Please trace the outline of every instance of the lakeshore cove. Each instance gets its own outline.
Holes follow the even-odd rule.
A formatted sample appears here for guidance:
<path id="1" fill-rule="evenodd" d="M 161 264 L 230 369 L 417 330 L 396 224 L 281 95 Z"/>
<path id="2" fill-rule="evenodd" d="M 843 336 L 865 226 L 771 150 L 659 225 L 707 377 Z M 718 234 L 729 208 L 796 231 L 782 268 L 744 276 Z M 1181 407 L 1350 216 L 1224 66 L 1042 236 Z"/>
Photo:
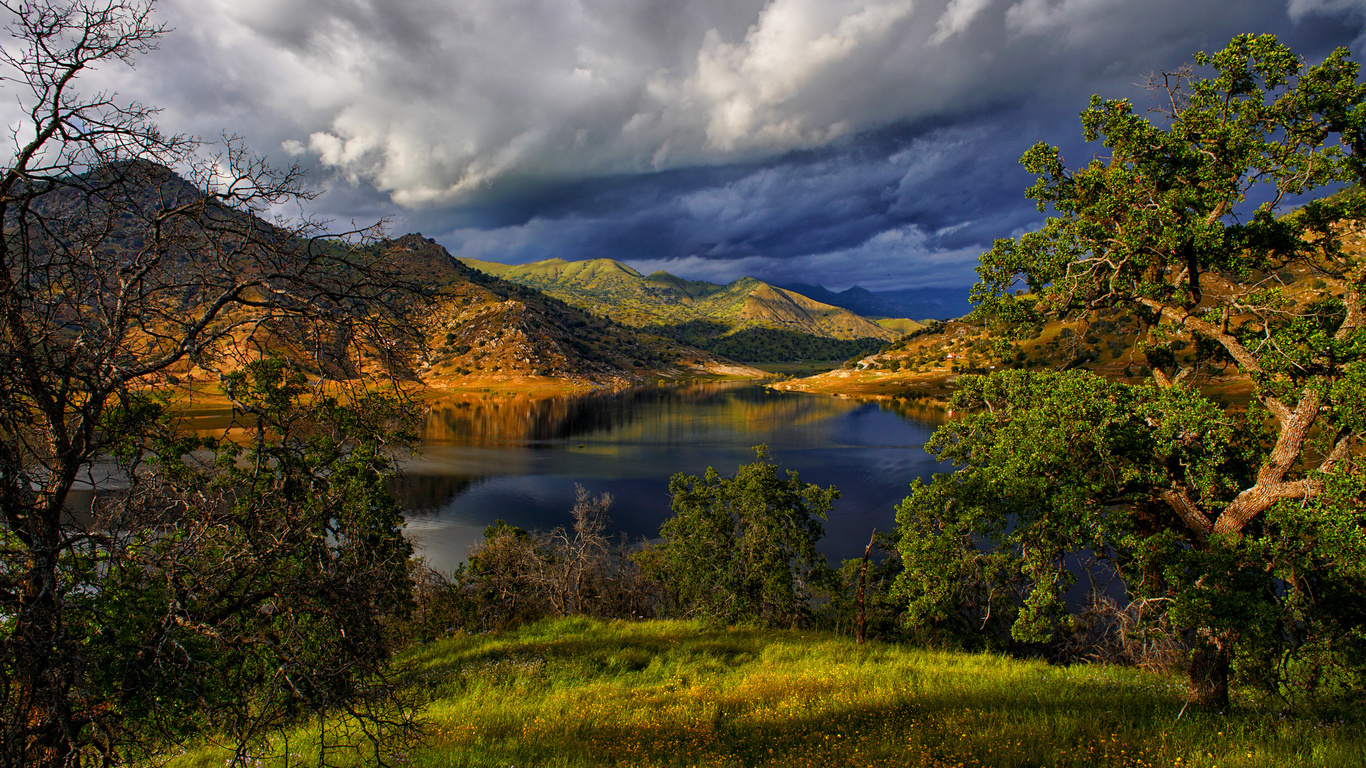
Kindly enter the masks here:
<path id="1" fill-rule="evenodd" d="M 829 515 L 820 549 L 833 562 L 861 555 L 872 531 L 891 531 L 896 507 L 914 480 L 945 470 L 921 447 L 946 416 L 941 408 L 897 400 L 865 400 L 773 390 L 747 382 L 674 385 L 538 399 L 523 395 L 464 394 L 429 401 L 418 454 L 404 462 L 397 490 L 406 510 L 406 533 L 429 566 L 446 573 L 459 565 L 487 526 L 500 519 L 527 530 L 570 526 L 576 483 L 595 495 L 612 494 L 609 533 L 634 539 L 655 537 L 660 524 L 670 516 L 669 478 L 678 473 L 702 475 L 710 465 L 725 476 L 754 458 L 753 446 L 766 445 L 781 469 L 796 471 L 804 482 L 836 486 L 842 492 Z"/>

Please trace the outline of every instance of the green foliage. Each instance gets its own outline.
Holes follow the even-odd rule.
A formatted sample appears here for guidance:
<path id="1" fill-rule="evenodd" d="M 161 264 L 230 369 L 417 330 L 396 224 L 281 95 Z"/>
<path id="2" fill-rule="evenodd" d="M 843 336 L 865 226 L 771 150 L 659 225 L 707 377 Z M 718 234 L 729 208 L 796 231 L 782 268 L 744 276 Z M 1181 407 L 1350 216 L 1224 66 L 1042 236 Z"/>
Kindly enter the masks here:
<path id="1" fill-rule="evenodd" d="M 470 552 L 466 563 L 460 565 L 449 580 L 424 568 L 416 569 L 419 583 L 418 619 L 412 628 L 415 638 L 426 640 L 456 632 L 505 631 L 547 616 L 585 615 L 620 618 L 641 618 L 659 613 L 662 598 L 658 587 L 647 580 L 634 558 L 638 550 L 623 539 L 614 544 L 604 535 L 613 498 L 608 493 L 595 498 L 578 486 L 576 502 L 570 513 L 574 520 L 573 527 L 530 532 L 498 520 L 484 530 L 484 538 Z"/>
<path id="2" fill-rule="evenodd" d="M 387 490 L 395 468 L 388 452 L 411 441 L 411 416 L 394 401 L 372 394 L 348 405 L 321 395 L 304 405 L 304 379 L 279 359 L 269 359 L 227 376 L 227 389 L 249 434 L 242 442 L 184 437 L 166 425 L 142 450 L 123 453 L 134 485 L 128 492 L 103 494 L 95 506 L 98 533 L 62 563 L 65 625 L 71 643 L 82 650 L 70 670 L 81 677 L 85 695 L 107 703 L 103 727 L 135 734 L 140 748 L 175 741 L 210 727 L 249 742 L 303 714 L 322 712 L 345 700 L 394 714 L 396 727 L 407 715 L 382 682 L 394 623 L 406 620 L 412 601 L 407 571 L 411 548 L 401 533 L 402 511 Z M 145 428 L 148 401 L 105 413 L 111 429 Z M 198 458 L 211 449 L 212 462 Z"/>
<path id="3" fill-rule="evenodd" d="M 1193 698 L 1216 707 L 1227 701 L 1222 670 L 1233 652 L 1268 685 L 1306 658 L 1354 658 L 1362 626 L 1358 610 L 1329 596 L 1359 590 L 1362 543 L 1360 447 L 1365 436 L 1360 405 L 1366 395 L 1366 256 L 1351 240 L 1363 224 L 1366 202 L 1356 190 L 1309 204 L 1292 216 L 1276 217 L 1282 198 L 1362 177 L 1366 89 L 1343 49 L 1311 68 L 1271 36 L 1243 35 L 1216 54 L 1195 57 L 1208 78 L 1186 68 L 1153 81 L 1166 109 L 1139 115 L 1128 101 L 1094 98 L 1081 117 L 1086 140 L 1101 141 L 1110 155 L 1069 171 L 1056 148 L 1038 144 L 1021 161 L 1039 179 L 1025 194 L 1054 213 L 1039 231 L 996 243 L 982 258 L 973 300 L 1010 323 L 1118 311 L 1146 317 L 1147 338 L 1139 340 L 1154 386 L 1127 387 L 1081 373 L 1032 376 L 1016 373 L 966 380 L 952 407 L 972 414 L 942 428 L 927 448 L 963 468 L 916 488 L 899 512 L 906 572 L 901 584 L 915 620 L 975 625 L 1005 619 L 1016 642 L 1051 637 L 1066 620 L 1062 595 L 1075 578 L 1068 563 L 1085 554 L 1101 557 L 1122 576 L 1133 598 L 1156 600 L 1194 647 Z M 1252 408 L 1234 408 L 1210 401 L 1181 383 L 1202 368 L 1233 367 L 1248 375 L 1256 386 Z M 1263 203 L 1253 206 L 1247 198 L 1261 186 Z M 1013 291 L 1021 279 L 1031 292 L 1023 298 Z"/>
<path id="4" fill-rule="evenodd" d="M 1126 583 L 1133 599 L 1157 599 L 1160 611 L 1179 628 L 1219 627 L 1230 634 L 1241 654 L 1237 664 L 1247 680 L 1293 695 L 1348 696 L 1362 690 L 1365 614 L 1353 597 L 1366 588 L 1366 490 L 1360 475 L 1325 477 L 1325 491 L 1308 501 L 1280 502 L 1242 536 L 1215 535 L 1205 540 L 1181 522 L 1167 501 L 1174 484 L 1188 485 L 1196 508 L 1216 508 L 1230 502 L 1254 477 L 1269 447 L 1269 434 L 1257 414 L 1227 413 L 1191 389 L 1120 385 L 1081 371 L 1058 373 L 1007 372 L 990 377 L 965 377 L 950 407 L 969 414 L 940 428 L 926 448 L 962 468 L 915 487 L 897 511 L 903 570 L 896 589 L 907 602 L 911 625 L 962 637 L 983 631 L 1020 643 L 1048 641 L 1071 626 L 1062 597 L 1076 582 L 1078 556 L 1091 555 Z"/>
<path id="5" fill-rule="evenodd" d="M 291 379 L 261 363 L 236 378 L 238 394 L 253 405 L 250 446 L 220 445 L 218 463 L 200 461 L 214 447 L 165 427 L 162 404 L 144 393 L 176 383 L 188 368 L 246 364 L 264 349 L 285 349 L 331 375 L 346 376 L 366 356 L 368 369 L 405 376 L 419 337 L 414 319 L 429 307 L 433 291 L 393 259 L 365 247 L 374 229 L 333 238 L 316 222 L 256 216 L 307 198 L 297 166 L 277 170 L 230 136 L 210 153 L 192 137 L 165 133 L 151 122 L 156 107 L 122 102 L 108 93 L 80 94 L 81 75 L 153 50 L 166 30 L 147 1 L 64 0 L 3 4 L 5 81 L 26 146 L 7 156 L 0 177 L 0 260 L 7 320 L 0 332 L 0 670 L 0 765 L 32 768 L 134 762 L 149 748 L 212 722 L 243 743 L 291 717 L 345 703 L 373 725 L 388 711 L 369 687 L 388 648 L 379 624 L 404 607 L 406 546 L 399 535 L 397 510 L 382 492 L 388 468 L 377 427 L 392 410 L 376 399 L 357 410 L 317 400 L 307 408 L 293 399 L 303 391 Z M 88 514 L 77 486 L 78 478 L 97 487 Z M 129 488 L 117 472 L 101 477 L 111 458 L 125 471 Z"/>
<path id="6" fill-rule="evenodd" d="M 907 626 L 902 620 L 904 613 L 904 600 L 894 592 L 894 586 L 904 569 L 897 547 L 897 532 L 887 533 L 876 533 L 870 553 L 864 589 L 865 632 L 868 638 L 887 641 L 917 639 L 906 632 Z M 856 637 L 857 599 L 863 558 L 845 559 L 829 581 L 825 602 L 820 604 L 813 617 L 813 623 L 820 629 L 831 630 L 850 637 Z"/>
<path id="7" fill-rule="evenodd" d="M 1041 373 L 1010 371 L 987 377 L 965 376 L 949 407 L 969 414 L 940 428 L 925 447 L 939 458 L 963 467 L 956 473 L 936 476 L 929 486 L 918 481 L 898 512 L 902 555 L 907 567 L 900 587 L 909 599 L 913 622 L 943 622 L 967 605 L 972 615 L 1013 616 L 1011 633 L 1019 642 L 1048 640 L 1063 614 L 1061 596 L 1076 581 L 1064 558 L 1083 549 L 1102 554 L 1139 590 L 1153 565 L 1146 558 L 1155 540 L 1170 542 L 1169 521 L 1161 513 L 1163 496 L 1177 476 L 1190 481 L 1198 492 L 1197 503 L 1217 504 L 1231 496 L 1252 471 L 1260 444 L 1246 445 L 1220 408 L 1188 388 L 1129 387 L 1080 371 Z M 1188 548 L 1197 538 L 1186 534 L 1181 543 Z"/>
<path id="8" fill-rule="evenodd" d="M 453 626 L 465 629 L 490 630 L 512 628 L 550 613 L 538 598 L 537 576 L 552 555 L 524 529 L 511 525 L 500 519 L 485 529 L 482 543 L 470 552 L 468 559 L 454 573 L 452 587 L 465 599 L 461 600 L 464 615 L 455 618 Z"/>
<path id="9" fill-rule="evenodd" d="M 800 360 L 841 360 L 852 356 L 861 358 L 878 350 L 885 342 L 876 338 L 846 339 L 829 338 L 790 330 L 764 327 L 751 327 L 731 333 L 728 324 L 712 321 L 694 321 L 674 326 L 654 327 L 650 330 L 704 350 L 736 360 L 748 362 L 778 362 Z"/>
<path id="10" fill-rule="evenodd" d="M 823 522 L 839 490 L 801 483 L 795 471 L 782 478 L 764 446 L 757 446 L 755 462 L 740 466 L 732 477 L 722 477 L 710 466 L 703 477 L 679 474 L 669 481 L 674 516 L 663 524 L 652 575 L 676 593 L 683 606 L 695 614 L 720 623 L 757 622 L 770 625 L 794 626 L 805 617 L 815 582 L 822 578 L 825 561 L 815 547 L 823 532 Z"/>

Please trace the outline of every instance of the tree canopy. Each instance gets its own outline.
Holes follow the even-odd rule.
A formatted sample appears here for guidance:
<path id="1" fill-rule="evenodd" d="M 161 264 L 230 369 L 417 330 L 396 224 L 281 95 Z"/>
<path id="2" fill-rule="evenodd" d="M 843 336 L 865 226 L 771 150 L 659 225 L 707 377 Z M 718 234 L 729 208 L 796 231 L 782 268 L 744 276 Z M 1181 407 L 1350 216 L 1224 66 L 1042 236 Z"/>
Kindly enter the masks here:
<path id="1" fill-rule="evenodd" d="M 1366 260 L 1361 244 L 1366 197 L 1357 187 L 1366 169 L 1366 88 L 1344 49 L 1312 67 L 1271 36 L 1243 35 L 1215 54 L 1197 54 L 1193 66 L 1150 79 L 1155 107 L 1142 113 L 1131 101 L 1095 98 L 1080 116 L 1086 140 L 1103 144 L 1103 155 L 1070 170 L 1056 148 L 1037 143 L 1021 159 L 1038 181 L 1025 193 L 1052 214 L 1038 231 L 998 242 L 982 256 L 975 296 L 985 313 L 1015 324 L 1053 317 L 1087 318 L 1119 308 L 1146 316 L 1149 332 L 1140 347 L 1153 372 L 1152 384 L 1126 387 L 1081 371 L 966 377 L 951 407 L 971 414 L 942 428 L 928 448 L 963 468 L 917 487 L 899 511 L 907 573 L 901 585 L 916 617 L 981 622 L 985 610 L 1008 610 L 1017 640 L 1043 640 L 1058 628 L 1077 556 L 1103 557 L 1121 576 L 1133 597 L 1161 601 L 1192 644 L 1192 696 L 1215 707 L 1226 702 L 1229 656 L 1241 649 L 1246 666 L 1288 649 L 1359 647 L 1361 613 L 1339 598 L 1362 585 L 1358 565 L 1366 553 L 1361 447 L 1366 431 L 1366 332 L 1362 305 Z M 1204 365 L 1223 359 L 1248 376 L 1253 389 L 1248 405 L 1211 400 L 1192 385 Z M 1290 211 L 1291 204 L 1340 185 L 1348 188 Z"/>
<path id="2" fill-rule="evenodd" d="M 792 625 L 805 614 L 814 581 L 824 567 L 824 558 L 815 548 L 823 533 L 823 522 L 839 491 L 801 482 L 797 472 L 789 471 L 784 479 L 762 445 L 757 447 L 755 462 L 739 466 L 733 476 L 723 477 L 710 466 L 702 477 L 680 473 L 669 480 L 674 514 L 661 528 L 662 543 L 649 564 L 654 576 L 675 592 L 684 607 L 701 616 L 724 623 L 757 622 L 775 625 Z"/>

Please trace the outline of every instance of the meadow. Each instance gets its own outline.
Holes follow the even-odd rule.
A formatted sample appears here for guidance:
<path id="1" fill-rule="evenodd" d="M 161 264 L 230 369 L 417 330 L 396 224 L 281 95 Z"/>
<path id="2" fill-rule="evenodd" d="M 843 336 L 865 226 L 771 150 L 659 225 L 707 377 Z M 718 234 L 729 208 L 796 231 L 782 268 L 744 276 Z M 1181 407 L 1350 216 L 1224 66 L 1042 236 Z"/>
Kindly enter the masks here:
<path id="1" fill-rule="evenodd" d="M 391 764 L 443 768 L 474 766 L 874 766 L 1044 768 L 1092 766 L 1228 768 L 1366 765 L 1366 739 L 1355 716 L 1289 713 L 1282 702 L 1239 691 L 1230 712 L 1219 714 L 1183 709 L 1186 691 L 1182 677 L 1099 665 L 1056 666 L 993 655 L 930 650 L 873 642 L 860 647 L 845 637 L 820 633 L 747 628 L 721 629 L 687 621 L 612 622 L 578 617 L 543 621 L 503 635 L 459 636 L 415 647 L 397 659 L 408 684 L 428 696 L 421 743 L 386 755 Z M 314 764 L 306 732 L 294 732 L 251 760 L 253 766 Z M 171 765 L 217 767 L 230 763 L 230 754 L 203 744 Z M 363 752 L 328 756 L 363 766 L 376 758 Z"/>

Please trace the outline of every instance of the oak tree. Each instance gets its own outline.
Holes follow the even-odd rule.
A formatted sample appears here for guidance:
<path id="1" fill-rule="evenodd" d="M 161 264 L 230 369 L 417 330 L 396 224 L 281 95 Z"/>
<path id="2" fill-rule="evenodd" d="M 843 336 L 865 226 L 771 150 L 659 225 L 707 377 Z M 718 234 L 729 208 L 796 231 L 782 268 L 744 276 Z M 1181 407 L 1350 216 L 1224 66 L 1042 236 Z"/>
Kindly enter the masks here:
<path id="1" fill-rule="evenodd" d="M 765 446 L 757 446 L 755 462 L 739 466 L 733 476 L 723 477 L 710 466 L 702 477 L 680 473 L 670 479 L 673 516 L 661 526 L 662 541 L 652 562 L 656 577 L 674 591 L 685 609 L 705 618 L 724 623 L 754 622 L 791 627 L 806 615 L 814 584 L 825 570 L 824 558 L 815 548 L 824 531 L 822 523 L 840 492 L 834 487 L 825 488 L 802 482 L 794 470 L 781 477 Z"/>
<path id="2" fill-rule="evenodd" d="M 1366 145 L 1366 87 L 1344 49 L 1312 67 L 1271 36 L 1242 36 L 1188 67 L 1150 80 L 1157 106 L 1143 113 L 1127 100 L 1094 99 L 1081 116 L 1085 138 L 1103 143 L 1104 153 L 1076 169 L 1065 165 L 1058 149 L 1039 143 L 1021 161 L 1038 179 L 1026 194 L 1052 214 L 1038 231 L 998 242 L 982 258 L 975 294 L 985 312 L 1018 323 L 1123 311 L 1145 316 L 1150 330 L 1143 344 L 1153 382 L 1137 387 L 1110 382 L 1083 371 L 967 377 L 952 406 L 971 414 L 942 428 L 928 448 L 963 468 L 917 488 L 899 510 L 906 572 L 902 587 L 916 617 L 976 621 L 1009 605 L 1016 639 L 1045 640 L 1058 626 L 1078 555 L 1106 558 L 1136 598 L 1162 605 L 1192 643 L 1192 700 L 1215 707 L 1226 704 L 1229 664 L 1234 651 L 1325 644 L 1339 649 L 1362 643 L 1362 613 L 1343 597 L 1364 585 L 1360 564 L 1366 549 L 1361 447 L 1366 431 L 1365 251 L 1366 197 L 1355 187 L 1289 211 L 1292 201 L 1363 181 Z M 1252 388 L 1250 405 L 1230 404 L 1203 396 L 1195 384 L 1211 363 L 1223 360 L 1246 376 Z"/>

